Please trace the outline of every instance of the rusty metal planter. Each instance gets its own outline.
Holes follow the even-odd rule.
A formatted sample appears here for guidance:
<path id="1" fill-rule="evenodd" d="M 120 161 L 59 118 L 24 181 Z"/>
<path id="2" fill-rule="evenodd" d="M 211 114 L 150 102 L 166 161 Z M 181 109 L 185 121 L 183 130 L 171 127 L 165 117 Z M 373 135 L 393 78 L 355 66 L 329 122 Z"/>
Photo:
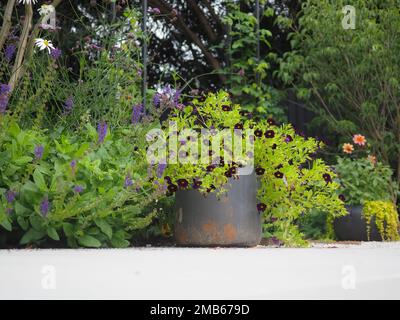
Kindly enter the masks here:
<path id="1" fill-rule="evenodd" d="M 262 230 L 261 217 L 256 208 L 256 202 L 257 188 L 255 175 L 242 176 L 237 180 L 231 180 L 229 185 L 227 194 L 222 196 L 218 199 L 214 193 L 211 193 L 206 196 L 195 190 L 181 191 L 176 192 L 175 217 L 175 237 L 178 245 L 187 246 L 226 246 L 249 247 L 258 245 L 261 240 L 261 234 Z"/>

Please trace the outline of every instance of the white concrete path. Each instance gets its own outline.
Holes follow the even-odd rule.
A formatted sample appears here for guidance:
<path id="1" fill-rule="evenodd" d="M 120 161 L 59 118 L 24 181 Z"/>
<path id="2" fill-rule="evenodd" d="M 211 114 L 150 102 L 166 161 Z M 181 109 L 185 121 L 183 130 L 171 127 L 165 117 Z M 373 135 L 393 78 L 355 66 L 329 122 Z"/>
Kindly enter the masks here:
<path id="1" fill-rule="evenodd" d="M 144 248 L 89 250 L 0 250 L 0 299 L 400 299 L 400 244 L 387 244 L 325 248 L 316 247 L 305 249 L 270 248 L 260 247 L 248 249 Z"/>

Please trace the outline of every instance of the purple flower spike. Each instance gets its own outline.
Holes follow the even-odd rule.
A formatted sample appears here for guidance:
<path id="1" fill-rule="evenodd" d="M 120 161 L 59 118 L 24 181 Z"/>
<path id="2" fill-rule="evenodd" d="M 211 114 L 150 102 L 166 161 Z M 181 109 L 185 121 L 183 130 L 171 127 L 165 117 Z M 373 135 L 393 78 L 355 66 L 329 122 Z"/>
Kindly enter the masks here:
<path id="1" fill-rule="evenodd" d="M 8 105 L 9 99 L 8 95 L 4 94 L 3 94 L 1 95 L 0 96 L 0 114 L 4 114 L 6 111 Z"/>
<path id="2" fill-rule="evenodd" d="M 124 184 L 124 188 L 127 188 L 133 185 L 133 182 L 130 176 L 128 174 L 125 178 Z"/>
<path id="3" fill-rule="evenodd" d="M 45 197 L 42 201 L 40 205 L 40 211 L 43 217 L 46 217 L 48 215 L 49 211 L 50 204 L 49 201 L 47 197 Z"/>
<path id="4" fill-rule="evenodd" d="M 42 145 L 37 145 L 34 150 L 35 159 L 36 161 L 40 161 L 41 160 L 43 156 L 44 148 Z"/>
<path id="5" fill-rule="evenodd" d="M 161 98 L 159 93 L 156 93 L 153 98 L 153 103 L 155 107 L 156 105 L 156 107 L 160 105 L 160 98 Z"/>
<path id="6" fill-rule="evenodd" d="M 99 123 L 98 128 L 98 143 L 101 144 L 103 143 L 107 133 L 107 123 L 103 121 L 104 122 Z"/>
<path id="7" fill-rule="evenodd" d="M 69 97 L 65 100 L 64 108 L 66 113 L 68 113 L 72 111 L 74 104 L 73 96 L 72 98 L 71 96 Z"/>
<path id="8" fill-rule="evenodd" d="M 7 201 L 10 205 L 13 201 L 14 203 L 14 201 L 16 197 L 16 192 L 12 191 L 13 190 L 8 190 L 5 195 Z"/>
<path id="9" fill-rule="evenodd" d="M 160 163 L 159 165 L 158 163 L 157 172 L 156 174 L 158 178 L 161 178 L 162 177 L 165 170 L 167 166 L 166 164 L 162 163 Z"/>
<path id="10" fill-rule="evenodd" d="M 13 58 L 15 54 L 16 50 L 16 46 L 14 44 L 10 44 L 6 46 L 5 51 L 5 58 L 7 62 L 10 62 Z"/>
<path id="11" fill-rule="evenodd" d="M 0 95 L 8 95 L 10 93 L 11 89 L 11 87 L 7 84 L 0 84 Z"/>
<path id="12" fill-rule="evenodd" d="M 73 191 L 77 194 L 79 194 L 83 192 L 83 187 L 79 185 L 78 185 L 74 187 Z"/>
<path id="13" fill-rule="evenodd" d="M 51 50 L 50 57 L 54 60 L 55 60 L 59 59 L 62 53 L 62 51 L 60 49 L 56 48 L 55 48 Z"/>
<path id="14" fill-rule="evenodd" d="M 139 122 L 141 117 L 143 113 L 143 104 L 137 104 L 139 105 L 135 105 L 132 110 L 132 116 L 131 120 L 132 124 L 135 124 Z"/>

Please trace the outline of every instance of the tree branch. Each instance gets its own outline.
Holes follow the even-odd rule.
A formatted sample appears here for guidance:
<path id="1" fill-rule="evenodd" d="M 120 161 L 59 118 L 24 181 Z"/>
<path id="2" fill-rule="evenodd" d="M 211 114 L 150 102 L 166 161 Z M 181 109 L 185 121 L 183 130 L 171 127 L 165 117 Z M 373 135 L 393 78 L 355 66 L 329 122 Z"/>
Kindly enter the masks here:
<path id="1" fill-rule="evenodd" d="M 183 33 L 187 39 L 191 41 L 198 46 L 205 57 L 207 61 L 211 66 L 213 70 L 220 70 L 221 68 L 219 61 L 214 57 L 204 44 L 197 34 L 191 31 L 186 24 L 183 18 L 178 14 L 175 18 L 170 21 L 179 31 Z M 149 0 L 149 4 L 153 7 L 159 8 L 162 14 L 167 15 L 171 13 L 173 9 L 169 4 L 162 0 Z M 225 82 L 226 78 L 223 74 L 218 74 L 218 76 L 222 82 Z"/>
<path id="2" fill-rule="evenodd" d="M 19 79 L 22 72 L 22 66 L 27 45 L 28 38 L 29 36 L 29 32 L 32 26 L 32 21 L 33 15 L 32 4 L 25 4 L 25 18 L 22 31 L 20 38 L 17 55 L 15 61 L 13 68 L 11 77 L 9 83 L 12 92 Z"/>
<path id="3" fill-rule="evenodd" d="M 12 24 L 12 14 L 15 3 L 16 0 L 8 0 L 3 19 L 4 17 L 3 23 L 0 34 L 0 51 L 1 51 L 7 38 L 10 29 Z"/>
<path id="4" fill-rule="evenodd" d="M 211 42 L 214 43 L 217 41 L 217 35 L 216 35 L 203 11 L 194 0 L 187 0 L 188 3 L 190 7 L 194 12 L 199 19 L 200 23 L 204 29 L 204 31 L 207 35 Z"/>

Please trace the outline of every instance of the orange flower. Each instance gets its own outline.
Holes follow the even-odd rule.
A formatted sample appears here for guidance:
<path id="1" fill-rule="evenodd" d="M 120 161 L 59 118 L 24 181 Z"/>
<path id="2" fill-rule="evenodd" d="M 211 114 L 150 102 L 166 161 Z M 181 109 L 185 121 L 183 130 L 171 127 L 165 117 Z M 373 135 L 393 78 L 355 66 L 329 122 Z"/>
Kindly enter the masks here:
<path id="1" fill-rule="evenodd" d="M 365 136 L 364 136 L 360 134 L 357 134 L 353 136 L 353 142 L 358 145 L 363 146 L 366 144 L 366 140 Z"/>
<path id="2" fill-rule="evenodd" d="M 349 154 L 351 154 L 354 150 L 354 149 L 353 145 L 349 143 L 345 143 L 344 145 L 343 143 L 343 152 Z"/>
<path id="3" fill-rule="evenodd" d="M 367 159 L 371 162 L 372 165 L 376 165 L 377 161 L 376 156 L 372 155 L 368 155 Z"/>

